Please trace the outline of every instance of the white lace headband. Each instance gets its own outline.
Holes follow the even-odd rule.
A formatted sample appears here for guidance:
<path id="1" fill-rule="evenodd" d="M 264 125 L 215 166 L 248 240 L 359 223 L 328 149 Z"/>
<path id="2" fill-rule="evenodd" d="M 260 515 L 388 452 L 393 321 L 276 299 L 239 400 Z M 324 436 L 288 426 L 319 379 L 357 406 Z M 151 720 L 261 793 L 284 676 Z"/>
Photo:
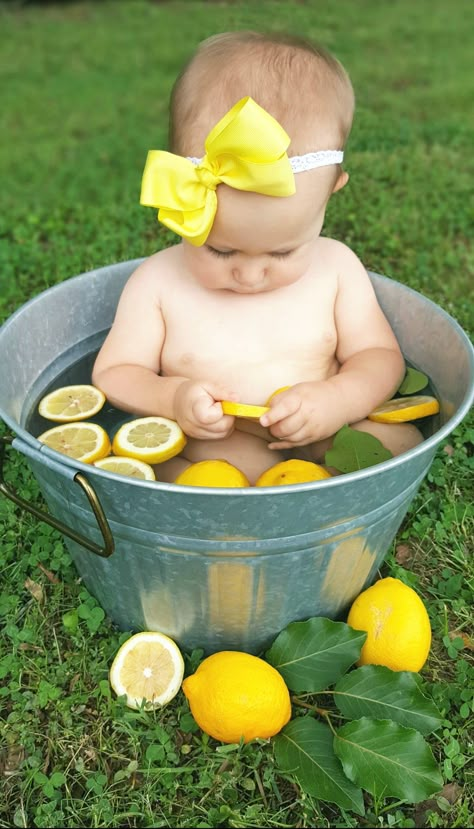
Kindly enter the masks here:
<path id="1" fill-rule="evenodd" d="M 302 172 L 321 167 L 342 163 L 344 155 L 343 151 L 325 150 L 309 153 L 299 156 L 294 156 L 289 158 L 292 170 L 295 173 Z M 203 158 L 188 157 L 195 167 L 202 163 Z"/>

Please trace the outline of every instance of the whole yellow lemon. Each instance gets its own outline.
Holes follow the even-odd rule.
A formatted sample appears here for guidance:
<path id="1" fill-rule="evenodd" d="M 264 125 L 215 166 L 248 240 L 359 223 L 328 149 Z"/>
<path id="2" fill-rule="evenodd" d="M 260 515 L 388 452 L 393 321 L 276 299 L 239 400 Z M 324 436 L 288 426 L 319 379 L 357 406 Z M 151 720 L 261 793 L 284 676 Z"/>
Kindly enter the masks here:
<path id="1" fill-rule="evenodd" d="M 279 732 L 290 719 L 291 707 L 289 691 L 280 673 L 261 658 L 240 651 L 221 651 L 206 658 L 194 673 L 183 681 L 182 688 L 188 700 L 194 718 L 202 730 L 212 737 L 226 743 L 238 743 L 242 737 L 246 743 L 258 737 L 267 739 Z"/>
<path id="2" fill-rule="evenodd" d="M 315 481 L 331 477 L 330 473 L 323 467 L 315 463 L 308 461 L 296 459 L 290 459 L 278 463 L 263 472 L 256 481 L 256 486 L 271 486 L 293 484 Z"/>
<path id="3" fill-rule="evenodd" d="M 177 476 L 174 483 L 191 486 L 216 487 L 243 487 L 250 486 L 248 479 L 239 469 L 225 460 L 218 459 L 216 460 L 205 460 L 192 464 Z"/>
<path id="4" fill-rule="evenodd" d="M 367 631 L 367 638 L 364 644 L 357 665 L 371 664 L 382 665 L 397 671 L 420 671 L 427 659 L 431 643 L 431 629 L 429 617 L 423 602 L 415 591 L 398 579 L 389 577 L 378 581 L 358 596 L 352 604 L 347 619 L 347 624 L 355 629 Z"/>

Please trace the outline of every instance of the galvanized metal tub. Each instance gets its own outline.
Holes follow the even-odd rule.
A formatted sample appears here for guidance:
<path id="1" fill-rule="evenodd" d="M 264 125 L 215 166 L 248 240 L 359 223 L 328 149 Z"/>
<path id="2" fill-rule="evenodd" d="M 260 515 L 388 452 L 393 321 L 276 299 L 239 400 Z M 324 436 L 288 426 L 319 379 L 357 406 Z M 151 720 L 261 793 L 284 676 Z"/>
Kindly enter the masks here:
<path id="1" fill-rule="evenodd" d="M 41 293 L 14 313 L 0 329 L 0 415 L 15 435 L 12 446 L 26 456 L 50 510 L 45 516 L 21 498 L 1 476 L 0 492 L 60 528 L 82 580 L 112 620 L 125 630 L 155 629 L 167 633 L 186 650 L 201 646 L 208 653 L 227 648 L 260 653 L 287 623 L 317 615 L 338 619 L 355 597 L 374 578 L 442 440 L 462 421 L 474 399 L 474 351 L 461 327 L 438 306 L 401 283 L 370 273 L 379 300 L 393 327 L 408 361 L 428 374 L 442 406 L 432 434 L 415 449 L 389 461 L 361 471 L 319 482 L 274 488 L 216 489 L 194 488 L 122 478 L 71 460 L 48 449 L 26 427 L 32 407 L 50 383 L 78 360 L 98 350 L 112 322 L 118 298 L 126 280 L 141 260 L 132 260 L 82 274 Z"/>

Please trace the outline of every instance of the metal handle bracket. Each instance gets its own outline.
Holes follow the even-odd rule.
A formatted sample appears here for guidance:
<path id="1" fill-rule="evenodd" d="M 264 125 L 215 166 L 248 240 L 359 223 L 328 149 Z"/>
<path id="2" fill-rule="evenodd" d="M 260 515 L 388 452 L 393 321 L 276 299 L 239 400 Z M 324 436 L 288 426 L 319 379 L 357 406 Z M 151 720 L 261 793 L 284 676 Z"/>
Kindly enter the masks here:
<path id="1" fill-rule="evenodd" d="M 44 522 L 58 530 L 63 534 L 91 552 L 103 558 L 111 557 L 115 547 L 112 532 L 99 499 L 92 485 L 82 473 L 78 472 L 72 478 L 80 487 L 86 496 L 97 521 L 103 540 L 103 546 L 96 543 L 69 527 L 61 521 L 20 496 L 10 485 L 5 482 L 3 472 L 3 467 L 5 459 L 5 447 L 13 443 L 13 436 L 0 436 L 0 492 L 18 506 L 31 514 L 39 520 Z"/>

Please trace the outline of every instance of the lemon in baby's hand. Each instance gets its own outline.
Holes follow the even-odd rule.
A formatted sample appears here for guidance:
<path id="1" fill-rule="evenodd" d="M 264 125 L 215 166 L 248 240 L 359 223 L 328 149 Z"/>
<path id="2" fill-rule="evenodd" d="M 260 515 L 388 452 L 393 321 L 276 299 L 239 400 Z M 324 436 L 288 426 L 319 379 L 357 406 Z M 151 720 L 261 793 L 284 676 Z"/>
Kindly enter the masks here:
<path id="1" fill-rule="evenodd" d="M 134 419 L 123 424 L 118 430 L 113 438 L 112 449 L 115 455 L 135 458 L 150 464 L 162 463 L 180 453 L 186 444 L 186 438 L 181 428 L 175 421 L 159 416 L 151 416 Z"/>
<path id="2" fill-rule="evenodd" d="M 75 422 L 68 424 L 62 424 L 52 428 L 41 434 L 38 438 L 40 442 L 44 443 L 50 448 L 84 463 L 92 463 L 110 454 L 111 445 L 108 435 L 102 427 L 92 422 Z"/>
<path id="3" fill-rule="evenodd" d="M 261 658 L 240 651 L 221 651 L 206 658 L 194 673 L 183 681 L 182 688 L 188 700 L 194 718 L 203 731 L 216 739 L 226 743 L 238 743 L 242 737 L 247 742 L 257 738 L 268 738 L 278 733 L 290 719 L 291 707 L 289 691 L 280 673 Z"/>
<path id="4" fill-rule="evenodd" d="M 256 481 L 256 486 L 275 486 L 302 483 L 325 479 L 332 477 L 330 473 L 323 467 L 315 463 L 303 460 L 295 459 L 290 459 L 278 463 L 263 472 Z"/>
<path id="5" fill-rule="evenodd" d="M 59 388 L 45 395 L 40 401 L 38 405 L 39 414 L 46 419 L 62 423 L 84 420 L 98 413 L 102 408 L 106 399 L 105 394 L 93 385 L 81 384 L 79 385 L 71 385 Z"/>
<path id="6" fill-rule="evenodd" d="M 214 460 L 205 460 L 192 464 L 179 474 L 174 483 L 190 486 L 217 487 L 245 487 L 250 486 L 248 479 L 240 470 L 225 460 L 218 459 Z"/>
<path id="7" fill-rule="evenodd" d="M 427 659 L 431 643 L 431 629 L 429 617 L 422 600 L 414 590 L 398 579 L 388 577 L 378 581 L 359 595 L 352 604 L 347 619 L 347 624 L 357 630 L 367 631 L 367 638 L 362 648 L 358 665 L 372 664 L 385 666 L 395 671 L 420 671 Z"/>
<path id="8" fill-rule="evenodd" d="M 142 705 L 148 710 L 162 706 L 170 701 L 179 691 L 184 673 L 184 661 L 177 644 L 162 632 L 145 631 L 131 636 L 119 649 L 112 663 L 109 674 L 110 685 L 118 696 L 126 695 L 126 704 L 132 708 L 138 708 Z"/>
<path id="9" fill-rule="evenodd" d="M 279 394 L 291 388 L 290 386 L 285 386 L 279 388 L 272 393 L 268 398 L 265 405 L 268 407 L 272 399 Z"/>

